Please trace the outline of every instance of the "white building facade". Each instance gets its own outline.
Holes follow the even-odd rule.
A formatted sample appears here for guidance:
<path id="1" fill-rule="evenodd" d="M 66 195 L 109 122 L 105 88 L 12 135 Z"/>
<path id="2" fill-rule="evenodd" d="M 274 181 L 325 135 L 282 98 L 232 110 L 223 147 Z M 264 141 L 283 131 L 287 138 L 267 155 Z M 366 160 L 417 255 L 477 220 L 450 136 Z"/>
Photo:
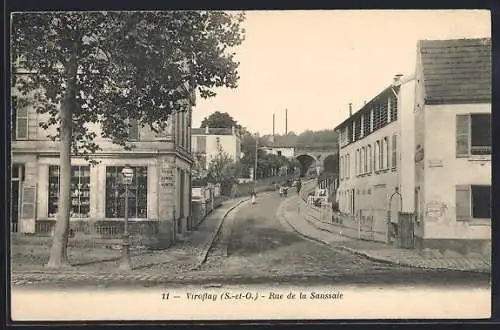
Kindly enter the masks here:
<path id="1" fill-rule="evenodd" d="M 491 251 L 491 56 L 491 39 L 461 39 L 459 40 L 427 40 L 419 42 L 417 54 L 417 76 L 415 114 L 415 214 L 416 222 L 415 226 L 416 246 L 423 248 L 447 249 L 456 250 L 462 253 L 477 252 L 489 255 Z"/>
<path id="2" fill-rule="evenodd" d="M 271 147 L 262 147 L 262 149 L 266 151 L 268 154 L 272 154 L 278 156 L 282 156 L 291 159 L 295 158 L 295 148 L 293 147 L 277 146 L 273 146 Z"/>
<path id="3" fill-rule="evenodd" d="M 192 129 L 192 151 L 200 170 L 207 170 L 211 160 L 219 153 L 219 146 L 223 152 L 228 154 L 234 162 L 238 162 L 241 158 L 241 135 L 235 127 L 229 128 L 212 128 L 206 127 L 204 128 L 196 128 Z"/>
<path id="4" fill-rule="evenodd" d="M 398 220 L 398 211 L 409 212 L 413 210 L 413 184 L 414 171 L 412 147 L 414 138 L 413 127 L 413 112 L 415 79 L 413 75 L 405 77 L 397 74 L 392 85 L 388 87 L 342 123 L 334 129 L 339 133 L 339 184 L 337 192 L 337 200 L 340 212 L 347 216 L 371 219 L 373 224 L 373 239 L 379 241 L 387 241 L 390 228 L 390 222 L 396 224 Z"/>

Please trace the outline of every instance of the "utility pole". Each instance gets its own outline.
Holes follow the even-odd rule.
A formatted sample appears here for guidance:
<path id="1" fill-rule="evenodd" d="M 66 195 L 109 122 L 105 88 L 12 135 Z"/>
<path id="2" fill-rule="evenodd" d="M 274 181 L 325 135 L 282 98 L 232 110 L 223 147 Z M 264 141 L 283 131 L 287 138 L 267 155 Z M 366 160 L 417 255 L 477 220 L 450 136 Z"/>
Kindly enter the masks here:
<path id="1" fill-rule="evenodd" d="M 257 175 L 258 157 L 258 133 L 256 133 L 255 136 L 256 143 L 255 146 L 255 158 L 254 175 L 254 190 L 256 187 L 256 179 Z"/>

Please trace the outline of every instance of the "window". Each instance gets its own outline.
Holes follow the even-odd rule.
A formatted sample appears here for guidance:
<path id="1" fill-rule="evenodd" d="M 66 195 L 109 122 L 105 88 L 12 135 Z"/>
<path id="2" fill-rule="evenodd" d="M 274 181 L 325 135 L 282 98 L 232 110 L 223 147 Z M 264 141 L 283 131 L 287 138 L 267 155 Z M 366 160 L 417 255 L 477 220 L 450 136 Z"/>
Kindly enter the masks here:
<path id="1" fill-rule="evenodd" d="M 360 174 L 364 174 L 364 148 L 363 146 L 360 150 L 360 171 L 359 169 Z"/>
<path id="2" fill-rule="evenodd" d="M 381 110 L 380 123 L 380 127 L 381 127 L 385 126 L 388 122 L 389 118 L 388 114 L 389 112 L 388 106 L 388 102 L 382 102 L 382 103 L 380 106 Z"/>
<path id="3" fill-rule="evenodd" d="M 354 129 L 355 135 L 354 139 L 355 141 L 359 140 L 361 136 L 361 132 L 362 126 L 361 116 L 357 116 L 359 117 L 354 121 Z"/>
<path id="4" fill-rule="evenodd" d="M 118 166 L 108 166 L 106 169 L 106 218 L 124 218 L 125 187 L 122 183 L 122 177 L 121 172 L 124 167 Z M 129 218 L 147 218 L 147 167 L 131 167 L 134 171 L 133 181 L 131 185 L 129 185 L 128 198 L 128 214 Z"/>
<path id="5" fill-rule="evenodd" d="M 379 158 L 378 163 L 379 161 L 378 167 L 379 165 L 379 170 L 381 170 L 385 169 L 384 158 L 385 160 L 384 154 L 384 150 L 385 148 L 384 143 L 384 139 L 381 139 L 379 145 Z"/>
<path id="6" fill-rule="evenodd" d="M 338 159 L 340 159 L 339 164 L 339 177 L 341 181 L 343 178 L 343 156 L 342 156 Z"/>
<path id="7" fill-rule="evenodd" d="M 278 150 L 277 153 L 278 156 L 282 156 L 282 151 L 280 150 Z"/>
<path id="8" fill-rule="evenodd" d="M 360 149 L 358 149 L 358 174 L 362 174 L 362 150 Z"/>
<path id="9" fill-rule="evenodd" d="M 397 167 L 397 135 L 393 135 L 392 138 L 392 160 L 391 164 L 393 169 L 396 169 Z"/>
<path id="10" fill-rule="evenodd" d="M 348 153 L 346 156 L 346 179 L 349 179 L 350 175 L 350 157 Z"/>
<path id="11" fill-rule="evenodd" d="M 362 149 L 358 149 L 358 174 L 362 174 Z"/>
<path id="12" fill-rule="evenodd" d="M 355 153 L 355 175 L 359 174 L 358 168 L 359 160 L 359 149 L 357 149 Z"/>
<path id="13" fill-rule="evenodd" d="M 390 97 L 390 121 L 396 121 L 398 118 L 398 105 L 396 95 L 395 97 L 394 95 Z"/>
<path id="14" fill-rule="evenodd" d="M 363 123 L 364 128 L 363 129 L 363 136 L 366 136 L 370 134 L 370 112 L 368 112 L 364 114 Z"/>
<path id="15" fill-rule="evenodd" d="M 75 218 L 85 218 L 89 217 L 90 209 L 90 166 L 71 166 L 71 206 L 70 217 Z M 60 196 L 60 170 L 59 166 L 55 165 L 53 166 L 49 166 L 49 183 L 48 216 L 51 218 L 55 217 L 58 211 L 58 204 Z"/>
<path id="16" fill-rule="evenodd" d="M 373 161 L 374 167 L 374 171 L 378 171 L 380 168 L 380 141 L 376 141 L 374 151 L 374 163 Z"/>
<path id="17" fill-rule="evenodd" d="M 347 129 L 347 144 L 351 143 L 353 140 L 353 128 L 351 124 L 348 124 Z"/>
<path id="18" fill-rule="evenodd" d="M 475 114 L 470 116 L 471 138 L 471 154 L 476 155 L 491 154 L 491 114 Z"/>
<path id="19" fill-rule="evenodd" d="M 491 219 L 491 186 L 487 185 L 461 185 L 456 187 L 456 217 L 457 221 L 465 221 L 473 219 Z"/>
<path id="20" fill-rule="evenodd" d="M 381 127 L 381 109 L 379 104 L 375 104 L 373 111 L 374 118 L 373 119 L 373 132 Z"/>
<path id="21" fill-rule="evenodd" d="M 128 123 L 128 137 L 129 141 L 138 141 L 139 139 L 139 125 L 138 120 L 132 119 L 130 119 Z"/>
<path id="22" fill-rule="evenodd" d="M 390 155 L 389 148 L 389 141 L 388 137 L 385 137 L 384 140 L 384 150 L 385 156 L 384 163 L 384 169 L 388 169 L 390 165 L 389 166 L 390 161 L 391 153 Z"/>
<path id="23" fill-rule="evenodd" d="M 491 187 L 486 185 L 471 185 L 472 205 L 472 217 L 476 219 L 491 219 Z"/>
<path id="24" fill-rule="evenodd" d="M 374 111 L 372 107 L 369 112 L 369 133 L 373 132 L 374 130 Z"/>
<path id="25" fill-rule="evenodd" d="M 28 109 L 26 105 L 18 97 L 13 97 L 12 102 L 12 140 L 21 140 L 28 139 Z"/>
<path id="26" fill-rule="evenodd" d="M 456 151 L 457 157 L 468 157 L 472 155 L 491 155 L 491 114 L 470 114 L 465 115 L 456 115 Z"/>
<path id="27" fill-rule="evenodd" d="M 368 173 L 368 151 L 367 153 L 368 147 L 364 147 L 363 150 L 363 162 L 364 166 L 363 167 L 363 171 L 364 173 Z"/>
<path id="28" fill-rule="evenodd" d="M 371 173 L 372 169 L 372 150 L 371 145 L 368 145 L 367 148 L 367 172 L 370 173 Z"/>

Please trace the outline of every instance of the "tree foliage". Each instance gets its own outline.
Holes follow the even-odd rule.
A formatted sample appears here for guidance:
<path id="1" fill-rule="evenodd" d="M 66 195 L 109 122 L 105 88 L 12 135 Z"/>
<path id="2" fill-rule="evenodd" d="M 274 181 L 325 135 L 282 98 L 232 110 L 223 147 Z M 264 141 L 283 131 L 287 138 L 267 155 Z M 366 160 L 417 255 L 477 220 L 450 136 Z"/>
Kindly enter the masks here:
<path id="1" fill-rule="evenodd" d="M 241 127 L 233 117 L 228 114 L 230 113 L 224 112 L 216 111 L 203 119 L 200 126 L 203 128 L 205 127 L 220 128 L 230 128 L 234 127 L 240 129 L 241 129 Z"/>
<path id="2" fill-rule="evenodd" d="M 234 14 L 218 11 L 164 11 L 160 12 L 53 12 L 17 13 L 12 16 L 12 61 L 14 65 L 13 85 L 22 93 L 19 97 L 28 100 L 46 119 L 39 124 L 44 130 L 55 125 L 57 133 L 48 137 L 60 141 L 60 192 L 58 218 L 49 263 L 52 268 L 67 265 L 67 246 L 71 192 L 71 155 L 81 155 L 87 159 L 101 147 L 94 140 L 98 133 L 91 129 L 92 124 L 98 126 L 101 136 L 128 149 L 129 120 L 137 120 L 144 126 L 149 126 L 153 132 L 162 132 L 171 113 L 185 110 L 186 94 L 197 88 L 203 98 L 215 95 L 214 87 L 224 87 L 235 88 L 239 78 L 232 48 L 242 43 L 244 32 L 240 25 L 244 18 L 244 14 Z M 16 70 L 28 71 L 29 75 L 17 75 Z"/>
<path id="3" fill-rule="evenodd" d="M 77 68 L 75 89 L 72 93 L 74 97 L 72 148 L 73 154 L 87 156 L 101 148 L 93 141 L 97 134 L 89 128 L 89 123 L 100 124 L 102 137 L 111 139 L 115 143 L 127 147 L 128 128 L 127 119 L 134 119 L 156 132 L 161 131 L 171 112 L 183 110 L 186 94 L 182 92 L 182 86 L 187 85 L 191 88 L 198 88 L 202 97 L 215 96 L 214 87 L 237 87 L 239 65 L 230 49 L 243 41 L 243 29 L 239 26 L 244 18 L 243 14 L 232 14 L 216 11 L 164 11 L 158 12 L 77 12 L 27 13 L 14 14 L 12 21 L 12 57 L 17 67 L 33 73 L 26 79 L 19 79 L 18 75 L 12 76 L 17 87 L 26 97 L 30 91 L 38 113 L 49 114 L 48 119 L 40 124 L 44 128 L 60 124 L 58 109 L 67 90 L 71 54 L 75 54 Z M 51 139 L 58 140 L 59 131 Z"/>
<path id="4" fill-rule="evenodd" d="M 235 180 L 235 163 L 231 156 L 223 150 L 222 146 L 220 144 L 217 149 L 217 153 L 210 161 L 208 168 L 208 177 L 216 183 L 223 183 Z"/>

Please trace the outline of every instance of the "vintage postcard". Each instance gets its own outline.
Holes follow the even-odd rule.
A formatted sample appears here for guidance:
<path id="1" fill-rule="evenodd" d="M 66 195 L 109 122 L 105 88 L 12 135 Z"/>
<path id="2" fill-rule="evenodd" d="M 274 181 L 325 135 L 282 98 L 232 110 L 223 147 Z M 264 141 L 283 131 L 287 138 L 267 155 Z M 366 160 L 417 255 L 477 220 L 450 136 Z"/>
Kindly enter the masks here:
<path id="1" fill-rule="evenodd" d="M 178 11 L 53 12 L 19 12 L 11 14 L 11 133 L 10 221 L 11 317 L 13 321 L 156 320 L 185 320 L 404 319 L 485 319 L 491 315 L 491 95 L 492 63 L 490 12 L 478 10 L 432 10 Z"/>

